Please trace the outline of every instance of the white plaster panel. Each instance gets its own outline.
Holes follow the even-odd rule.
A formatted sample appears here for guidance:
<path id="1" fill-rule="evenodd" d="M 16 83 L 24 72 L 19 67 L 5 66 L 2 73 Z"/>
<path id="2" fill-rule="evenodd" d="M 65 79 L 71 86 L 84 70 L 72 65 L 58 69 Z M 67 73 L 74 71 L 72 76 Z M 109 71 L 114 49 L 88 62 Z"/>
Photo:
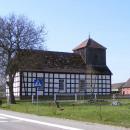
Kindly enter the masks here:
<path id="1" fill-rule="evenodd" d="M 59 84 L 54 84 L 54 88 L 59 88 Z"/>
<path id="2" fill-rule="evenodd" d="M 102 79 L 102 75 L 99 75 L 99 79 Z"/>
<path id="3" fill-rule="evenodd" d="M 70 91 L 70 89 L 67 89 L 68 94 Z"/>
<path id="4" fill-rule="evenodd" d="M 9 93 L 9 89 L 7 88 L 6 87 L 6 92 Z"/>
<path id="5" fill-rule="evenodd" d="M 80 79 L 85 79 L 85 75 L 80 75 Z"/>
<path id="6" fill-rule="evenodd" d="M 92 79 L 97 79 L 97 75 L 92 75 Z"/>
<path id="7" fill-rule="evenodd" d="M 87 84 L 87 88 L 91 88 L 92 85 L 91 84 Z"/>
<path id="8" fill-rule="evenodd" d="M 43 91 L 38 91 L 38 95 L 43 95 Z"/>
<path id="9" fill-rule="evenodd" d="M 51 72 L 50 74 L 50 78 L 53 78 L 53 74 Z"/>
<path id="10" fill-rule="evenodd" d="M 89 79 L 86 81 L 89 85 L 91 82 L 91 80 Z"/>
<path id="11" fill-rule="evenodd" d="M 106 89 L 103 89 L 103 92 L 106 92 Z"/>
<path id="12" fill-rule="evenodd" d="M 28 87 L 32 87 L 32 84 L 30 83 L 28 83 Z"/>
<path id="13" fill-rule="evenodd" d="M 87 75 L 87 78 L 90 79 L 91 79 L 91 75 Z"/>
<path id="14" fill-rule="evenodd" d="M 110 85 L 107 84 L 107 88 L 110 88 Z"/>
<path id="15" fill-rule="evenodd" d="M 49 92 L 53 92 L 53 89 L 49 89 Z"/>
<path id="16" fill-rule="evenodd" d="M 16 92 L 16 88 L 13 88 L 14 94 Z"/>
<path id="17" fill-rule="evenodd" d="M 18 71 L 15 75 L 17 78 L 19 76 L 19 72 Z"/>
<path id="18" fill-rule="evenodd" d="M 23 72 L 24 76 L 28 77 L 27 76 L 27 72 Z"/>
<path id="19" fill-rule="evenodd" d="M 79 80 L 76 79 L 76 83 L 79 83 Z"/>
<path id="20" fill-rule="evenodd" d="M 71 74 L 71 78 L 74 78 L 74 74 Z"/>
<path id="21" fill-rule="evenodd" d="M 36 73 L 35 72 L 32 73 L 34 78 L 35 76 L 36 78 Z"/>
<path id="22" fill-rule="evenodd" d="M 31 93 L 28 93 L 29 96 L 31 96 Z"/>
<path id="23" fill-rule="evenodd" d="M 53 84 L 50 84 L 50 87 L 53 87 Z"/>
<path id="24" fill-rule="evenodd" d="M 71 79 L 71 83 L 75 83 L 75 80 L 73 79 Z"/>
<path id="25" fill-rule="evenodd" d="M 14 79 L 14 82 L 16 82 L 16 76 Z"/>
<path id="26" fill-rule="evenodd" d="M 76 92 L 79 92 L 79 89 L 76 89 Z"/>
<path id="27" fill-rule="evenodd" d="M 87 92 L 91 92 L 91 89 L 87 89 Z"/>
<path id="28" fill-rule="evenodd" d="M 14 80 L 14 82 L 16 82 L 20 81 L 20 77 L 15 75 Z"/>
<path id="29" fill-rule="evenodd" d="M 70 84 L 67 84 L 67 88 L 70 88 Z"/>
<path id="30" fill-rule="evenodd" d="M 106 80 L 106 83 L 109 84 L 110 84 L 110 80 Z"/>
<path id="31" fill-rule="evenodd" d="M 31 88 L 28 88 L 28 92 L 31 92 Z"/>
<path id="32" fill-rule="evenodd" d="M 58 74 L 54 74 L 54 78 L 58 78 Z"/>
<path id="33" fill-rule="evenodd" d="M 48 93 L 44 93 L 44 95 L 48 95 Z"/>
<path id="34" fill-rule="evenodd" d="M 59 83 L 59 79 L 54 79 L 54 83 Z"/>
<path id="35" fill-rule="evenodd" d="M 16 82 L 20 82 L 20 77 L 16 77 Z"/>
<path id="36" fill-rule="evenodd" d="M 110 89 L 107 89 L 107 92 L 110 92 Z"/>
<path id="37" fill-rule="evenodd" d="M 67 74 L 67 78 L 70 78 L 70 74 Z"/>
<path id="38" fill-rule="evenodd" d="M 74 89 L 71 89 L 71 92 L 74 93 Z"/>
<path id="39" fill-rule="evenodd" d="M 97 88 L 99 86 L 96 84 L 94 84 L 94 88 Z"/>
<path id="40" fill-rule="evenodd" d="M 79 84 L 76 84 L 76 88 L 79 88 Z"/>
<path id="41" fill-rule="evenodd" d="M 29 73 L 28 71 L 28 77 L 31 77 L 32 76 L 30 71 Z"/>
<path id="42" fill-rule="evenodd" d="M 27 82 L 27 78 L 24 77 L 24 82 Z"/>
<path id="43" fill-rule="evenodd" d="M 22 88 L 22 92 L 26 91 L 24 90 L 26 89 Z"/>
<path id="44" fill-rule="evenodd" d="M 60 74 L 60 76 L 59 74 L 60 78 L 65 78 L 65 74 Z"/>
<path id="45" fill-rule="evenodd" d="M 28 82 L 31 82 L 33 80 L 30 78 L 28 78 Z"/>
<path id="46" fill-rule="evenodd" d="M 50 82 L 53 83 L 53 79 L 50 79 Z"/>
<path id="47" fill-rule="evenodd" d="M 106 79 L 106 76 L 104 75 L 101 76 L 103 77 L 101 78 Z"/>
<path id="48" fill-rule="evenodd" d="M 102 83 L 102 80 L 99 80 L 99 83 Z"/>
<path id="49" fill-rule="evenodd" d="M 45 87 L 48 87 L 48 83 L 45 83 Z"/>
<path id="50" fill-rule="evenodd" d="M 48 92 L 48 88 L 45 88 L 44 91 L 47 92 Z"/>
<path id="51" fill-rule="evenodd" d="M 103 80 L 103 83 L 106 83 L 106 80 Z"/>
<path id="52" fill-rule="evenodd" d="M 97 83 L 97 80 L 92 80 L 92 82 L 93 84 Z"/>
<path id="53" fill-rule="evenodd" d="M 48 78 L 45 78 L 45 82 L 48 82 Z"/>
<path id="54" fill-rule="evenodd" d="M 102 84 L 99 84 L 98 87 L 101 88 L 102 88 Z"/>
<path id="55" fill-rule="evenodd" d="M 22 95 L 25 96 L 25 94 L 26 93 L 22 92 Z"/>
<path id="56" fill-rule="evenodd" d="M 94 92 L 98 92 L 98 90 L 96 89 L 94 89 Z"/>
<path id="57" fill-rule="evenodd" d="M 32 91 L 35 92 L 36 92 L 36 88 L 32 88 Z"/>
<path id="58" fill-rule="evenodd" d="M 99 89 L 99 92 L 102 92 L 102 89 Z"/>
<path id="59" fill-rule="evenodd" d="M 106 88 L 106 84 L 102 84 L 102 88 Z"/>
<path id="60" fill-rule="evenodd" d="M 45 78 L 48 78 L 49 77 L 47 72 L 46 74 L 45 72 Z"/>
<path id="61" fill-rule="evenodd" d="M 54 89 L 54 93 L 55 91 L 56 93 L 60 91 L 58 89 Z"/>
<path id="62" fill-rule="evenodd" d="M 110 76 L 108 75 L 106 75 L 106 79 L 110 79 Z"/>
<path id="63" fill-rule="evenodd" d="M 67 79 L 67 83 L 70 83 L 70 79 Z"/>
<path id="64" fill-rule="evenodd" d="M 16 83 L 13 83 L 13 87 L 16 87 Z"/>
<path id="65" fill-rule="evenodd" d="M 37 77 L 43 77 L 43 73 L 37 73 Z"/>
<path id="66" fill-rule="evenodd" d="M 79 79 L 79 75 L 77 73 L 76 75 L 76 79 Z"/>
<path id="67" fill-rule="evenodd" d="M 71 84 L 71 87 L 74 87 L 74 84 Z"/>

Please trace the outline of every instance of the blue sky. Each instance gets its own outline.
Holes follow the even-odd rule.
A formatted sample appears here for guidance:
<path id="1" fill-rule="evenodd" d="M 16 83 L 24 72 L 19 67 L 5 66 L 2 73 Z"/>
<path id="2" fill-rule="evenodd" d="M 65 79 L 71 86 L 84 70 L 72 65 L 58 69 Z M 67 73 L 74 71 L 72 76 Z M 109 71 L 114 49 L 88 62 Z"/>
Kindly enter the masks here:
<path id="1" fill-rule="evenodd" d="M 129 52 L 130 46 L 130 0 L 0 0 L 0 16 L 6 16 L 12 13 L 19 15 L 23 15 L 27 16 L 31 20 L 32 20 L 38 25 L 44 24 L 48 33 L 46 37 L 46 45 L 48 50 L 61 51 L 65 51 L 70 52 L 77 45 L 84 40 L 87 39 L 89 34 L 90 34 L 93 39 L 100 43 L 107 48 L 107 63 L 109 67 L 113 73 L 112 79 L 113 83 L 118 82 L 126 81 L 130 76 L 130 50 Z"/>

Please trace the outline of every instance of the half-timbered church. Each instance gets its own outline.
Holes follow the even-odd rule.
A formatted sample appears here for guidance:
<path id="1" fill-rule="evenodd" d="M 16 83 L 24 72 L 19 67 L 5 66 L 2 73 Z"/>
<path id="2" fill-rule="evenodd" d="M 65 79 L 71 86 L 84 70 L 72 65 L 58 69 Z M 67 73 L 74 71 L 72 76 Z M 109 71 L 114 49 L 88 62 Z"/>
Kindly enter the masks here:
<path id="1" fill-rule="evenodd" d="M 107 66 L 106 63 L 106 48 L 92 39 L 90 38 L 89 38 L 73 49 L 73 53 L 63 52 L 46 51 L 40 50 L 21 50 L 20 52 L 21 54 L 20 65 L 16 74 L 14 82 L 14 94 L 16 97 L 20 97 L 21 99 L 25 97 L 30 97 L 33 95 L 37 95 L 37 91 L 38 89 L 38 94 L 45 97 L 54 97 L 55 94 L 65 94 L 69 96 L 71 94 L 77 94 L 90 95 L 94 94 L 101 95 L 109 95 L 111 92 L 111 72 Z M 8 88 L 7 91 L 8 93 Z"/>

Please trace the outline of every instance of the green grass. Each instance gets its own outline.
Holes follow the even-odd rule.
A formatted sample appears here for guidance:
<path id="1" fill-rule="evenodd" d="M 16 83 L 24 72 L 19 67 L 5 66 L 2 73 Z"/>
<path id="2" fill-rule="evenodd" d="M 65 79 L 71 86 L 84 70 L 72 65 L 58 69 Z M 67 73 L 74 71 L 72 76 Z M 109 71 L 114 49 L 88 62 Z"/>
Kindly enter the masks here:
<path id="1" fill-rule="evenodd" d="M 63 110 L 58 109 L 54 103 L 42 103 L 37 106 L 37 104 L 33 104 L 29 102 L 25 102 L 21 101 L 14 105 L 10 105 L 4 104 L 2 105 L 2 109 L 8 109 L 14 111 L 29 113 L 38 115 L 43 116 L 49 116 L 63 118 L 78 120 L 83 121 L 89 122 L 93 122 L 107 124 L 122 126 L 126 127 L 130 127 L 130 100 L 125 100 L 121 101 L 126 103 L 120 106 L 112 106 L 108 103 L 102 104 L 103 105 L 97 104 L 92 104 L 86 103 L 82 104 L 64 103 L 60 103 L 61 108 L 65 109 Z"/>

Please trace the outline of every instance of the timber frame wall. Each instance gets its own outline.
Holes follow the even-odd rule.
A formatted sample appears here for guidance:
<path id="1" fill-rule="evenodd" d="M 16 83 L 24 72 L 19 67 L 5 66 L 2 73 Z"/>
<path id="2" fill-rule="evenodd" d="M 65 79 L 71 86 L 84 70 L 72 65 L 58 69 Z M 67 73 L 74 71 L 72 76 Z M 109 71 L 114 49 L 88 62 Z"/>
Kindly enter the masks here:
<path id="1" fill-rule="evenodd" d="M 57 93 L 59 94 L 66 93 L 70 94 L 81 93 L 85 95 L 97 94 L 98 95 L 109 95 L 111 92 L 111 75 L 101 75 L 78 73 L 59 73 L 45 72 L 27 71 L 25 72 L 21 72 L 16 75 L 17 80 L 15 79 L 14 85 L 17 81 L 17 86 L 16 84 L 14 88 L 14 95 L 17 97 L 27 97 L 33 95 L 37 95 L 37 88 L 34 87 L 34 80 L 39 78 L 43 80 L 43 87 L 41 87 L 38 91 L 39 91 L 39 95 L 44 96 L 55 96 L 53 95 Z M 64 90 L 60 90 L 59 87 L 59 80 L 62 80 L 60 79 L 64 80 Z M 81 89 L 80 83 L 81 81 L 85 81 Z M 19 82 L 18 80 L 19 78 Z"/>

